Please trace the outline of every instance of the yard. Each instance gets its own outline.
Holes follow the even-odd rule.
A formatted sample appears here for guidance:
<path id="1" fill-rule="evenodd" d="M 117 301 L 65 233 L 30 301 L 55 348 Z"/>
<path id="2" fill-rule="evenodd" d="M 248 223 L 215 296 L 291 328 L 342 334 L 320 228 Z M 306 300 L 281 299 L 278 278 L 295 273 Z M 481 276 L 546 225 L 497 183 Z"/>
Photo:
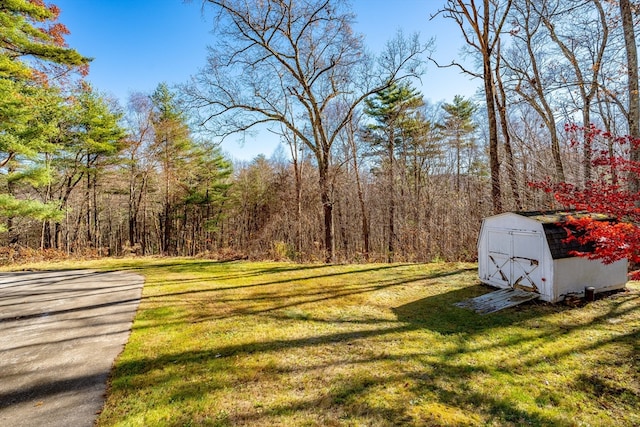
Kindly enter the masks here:
<path id="1" fill-rule="evenodd" d="M 84 263 L 80 267 L 133 269 L 147 277 L 143 298 L 128 345 L 116 363 L 105 407 L 98 421 L 98 426 L 173 426 L 196 425 L 228 426 L 247 425 L 257 426 L 538 425 L 629 425 L 640 425 L 640 285 L 631 282 L 627 290 L 579 307 L 534 302 L 483 317 L 452 304 L 491 290 L 478 283 L 476 265 L 459 263 L 340 265 L 299 265 L 287 263 L 218 262 L 190 259 L 150 259 L 144 260 L 115 260 Z"/>

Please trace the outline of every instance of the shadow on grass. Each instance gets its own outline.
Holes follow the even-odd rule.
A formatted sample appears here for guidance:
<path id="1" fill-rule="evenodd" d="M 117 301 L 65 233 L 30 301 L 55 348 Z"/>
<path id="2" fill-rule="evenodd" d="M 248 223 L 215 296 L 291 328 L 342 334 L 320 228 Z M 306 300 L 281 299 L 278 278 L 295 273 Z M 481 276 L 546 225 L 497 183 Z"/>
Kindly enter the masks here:
<path id="1" fill-rule="evenodd" d="M 324 265 L 314 266 L 290 267 L 286 266 L 282 267 L 272 267 L 256 269 L 250 273 L 236 273 L 230 272 L 226 274 L 209 275 L 205 278 L 196 278 L 179 280 L 179 284 L 183 285 L 190 282 L 202 284 L 200 289 L 192 289 L 184 291 L 162 293 L 149 295 L 145 298 L 153 298 L 170 297 L 184 295 L 190 295 L 200 293 L 216 293 L 241 289 L 245 289 L 282 284 L 287 284 L 311 280 L 315 280 L 357 274 L 377 272 L 400 267 L 399 266 L 377 265 L 355 270 L 334 272 L 328 272 L 324 274 L 311 274 L 298 277 L 289 277 L 285 279 L 271 280 L 262 280 L 257 283 L 245 283 L 237 285 L 223 285 L 226 280 L 245 279 L 252 277 L 263 277 L 272 274 L 280 274 L 286 272 L 295 272 L 311 270 L 321 270 L 331 266 Z M 161 279 L 155 284 L 145 284 L 145 287 L 150 286 L 166 286 L 166 280 Z"/>
<path id="2" fill-rule="evenodd" d="M 249 279 L 253 277 L 260 277 L 277 274 L 310 270 L 323 270 L 334 266 L 326 264 L 310 265 L 303 265 L 279 263 L 272 265 L 268 263 L 259 263 L 260 267 L 250 267 L 252 264 L 245 261 L 199 261 L 195 262 L 191 261 L 177 261 L 170 261 L 142 266 L 133 266 L 129 267 L 125 265 L 122 268 L 129 270 L 139 270 L 146 271 L 158 269 L 166 270 L 167 274 L 183 273 L 191 275 L 200 273 L 206 275 L 203 277 L 187 278 L 180 281 L 181 284 L 192 282 L 200 282 L 205 279 L 208 281 L 223 281 L 239 279 Z M 148 281 L 146 287 L 162 286 L 166 286 L 166 280 L 161 278 L 154 281 Z"/>
<path id="3" fill-rule="evenodd" d="M 408 401 L 401 405 L 385 405 L 368 401 L 363 397 L 383 388 L 412 384 L 411 391 L 418 401 L 425 395 L 435 396 L 437 402 L 463 412 L 486 412 L 500 423 L 508 422 L 518 425 L 543 425 L 566 426 L 574 424 L 556 418 L 526 411 L 518 408 L 518 403 L 499 394 L 484 394 L 473 391 L 467 386 L 475 374 L 486 374 L 485 368 L 464 366 L 449 362 L 444 354 L 428 367 L 429 375 L 410 372 L 403 374 L 388 374 L 368 369 L 368 365 L 374 365 L 379 362 L 412 363 L 421 359 L 426 353 L 399 356 L 391 355 L 372 357 L 349 357 L 341 362 L 345 369 L 351 369 L 353 374 L 336 376 L 332 381 L 332 385 L 320 394 L 307 392 L 299 398 L 282 400 L 259 411 L 251 409 L 237 412 L 231 417 L 216 425 L 238 425 L 247 423 L 267 426 L 271 417 L 286 417 L 298 413 L 313 413 L 319 410 L 338 413 L 343 422 L 363 416 L 382 425 L 439 425 L 437 417 L 426 414 L 424 419 L 416 419 L 410 414 L 412 406 L 421 402 Z M 297 371 L 326 370 L 332 371 L 338 365 L 335 361 L 325 366 L 313 366 L 302 369 L 294 365 L 285 369 L 263 368 L 260 373 L 250 376 L 250 380 L 242 379 L 242 373 L 235 374 L 239 361 L 248 356 L 278 353 L 291 349 L 309 348 L 352 342 L 412 331 L 416 326 L 405 325 L 364 331 L 332 334 L 301 339 L 277 340 L 216 348 L 215 350 L 191 351 L 122 363 L 116 368 L 115 377 L 140 376 L 151 373 L 156 386 L 177 380 L 181 384 L 173 392 L 170 400 L 197 399 L 204 394 L 220 390 L 233 390 L 261 380 L 263 376 L 272 381 L 277 377 L 280 382 Z M 180 382 L 183 371 L 193 372 L 195 365 L 198 372 L 206 373 L 209 380 Z M 221 383 L 211 379 L 224 371 L 237 379 L 232 382 L 226 381 Z M 168 373 L 166 366 L 186 366 Z M 255 396 L 255 408 L 265 396 Z"/>
<path id="4" fill-rule="evenodd" d="M 236 317 L 272 313 L 274 318 L 286 318 L 277 311 L 316 304 L 385 290 L 412 284 L 459 275 L 474 269 L 462 268 L 451 270 L 438 270 L 419 275 L 402 276 L 401 271 L 395 276 L 373 282 L 356 281 L 348 284 L 338 284 L 330 280 L 340 276 L 376 273 L 387 270 L 400 269 L 405 265 L 374 265 L 347 271 L 329 272 L 322 274 L 310 274 L 298 277 L 229 286 L 219 283 L 211 286 L 205 285 L 199 289 L 143 296 L 143 300 L 149 300 L 155 303 L 179 305 L 188 300 L 179 298 L 199 294 L 203 294 L 200 298 L 189 300 L 200 303 L 212 301 L 220 310 L 195 314 L 188 319 L 193 323 Z M 238 297 L 233 291 L 264 287 L 265 289 L 245 297 Z M 306 289 L 301 283 L 309 280 L 318 281 L 321 285 L 316 285 Z M 285 290 L 276 285 L 295 283 L 302 285 Z M 370 319 L 362 322 L 356 321 L 349 323 L 377 323 Z M 307 320 L 323 321 L 307 316 L 301 316 Z M 326 286 L 321 286 L 323 280 L 327 280 Z M 163 324 L 167 324 L 165 319 L 162 319 Z M 185 319 L 179 319 L 177 323 L 181 322 Z"/>
<path id="5" fill-rule="evenodd" d="M 486 329 L 505 326 L 540 315 L 534 308 L 541 303 L 535 302 L 530 302 L 488 315 L 480 315 L 471 310 L 453 306 L 458 302 L 496 290 L 486 285 L 478 284 L 477 285 L 455 290 L 421 299 L 392 309 L 399 320 L 412 325 L 417 328 L 424 328 L 435 331 L 441 334 L 454 334 L 463 333 L 470 334 L 480 332 Z M 562 310 L 566 308 L 558 305 L 554 310 Z"/>
<path id="6" fill-rule="evenodd" d="M 259 425 L 280 424 L 297 414 L 314 420 L 317 425 L 356 425 L 366 423 L 377 425 L 546 425 L 569 426 L 576 422 L 550 412 L 523 409 L 518 399 L 499 390 L 479 392 L 471 385 L 479 378 L 522 378 L 524 370 L 550 363 L 538 357 L 521 352 L 542 340 L 548 346 L 565 334 L 607 324 L 610 320 L 637 310 L 638 304 L 633 295 L 610 305 L 610 309 L 589 323 L 547 326 L 532 336 L 525 331 L 532 318 L 572 311 L 566 306 L 530 303 L 485 316 L 454 306 L 456 302 L 492 291 L 487 286 L 472 284 L 432 295 L 392 308 L 397 320 L 381 319 L 352 320 L 353 328 L 346 331 L 342 321 L 302 317 L 288 320 L 313 331 L 318 321 L 329 325 L 332 330 L 319 329 L 310 336 L 257 336 L 247 342 L 203 343 L 204 348 L 141 356 L 132 360 L 122 360 L 115 369 L 112 383 L 114 391 L 135 396 L 174 383 L 168 405 L 188 406 L 187 401 L 222 392 L 227 398 L 262 381 L 269 394 L 279 392 L 270 388 L 275 382 L 279 387 L 291 383 L 291 378 L 313 372 L 330 377 L 330 386 L 317 390 L 318 384 L 301 384 L 299 397 L 279 397 L 275 403 L 270 396 L 257 394 L 243 407 L 226 406 L 226 411 L 208 413 L 213 425 Z M 287 319 L 278 310 L 315 303 L 329 308 L 332 300 L 424 282 L 427 292 L 432 280 L 468 273 L 469 269 L 434 271 L 408 277 L 396 276 L 370 283 L 356 282 L 337 287 L 330 279 L 348 274 L 373 273 L 395 266 L 370 266 L 363 269 L 315 274 L 311 271 L 301 277 L 260 281 L 225 288 L 223 283 L 218 287 L 158 295 L 150 298 L 168 298 L 163 303 L 171 304 L 174 296 L 213 291 L 219 303 L 239 303 L 232 316 L 247 316 L 247 328 L 265 320 L 266 316 L 254 318 L 250 316 L 271 313 L 268 318 Z M 631 355 L 639 349 L 637 328 L 625 334 L 582 341 L 552 355 L 553 362 L 611 344 L 624 344 Z M 597 376 L 578 378 L 575 383 L 576 392 L 618 394 L 626 405 L 638 405 L 640 398 L 631 387 L 615 388 Z M 284 292 L 276 286 L 261 293 L 227 301 L 220 291 L 312 280 L 327 280 L 327 289 L 317 286 L 305 291 L 304 286 Z M 393 387 L 409 391 L 416 401 L 394 403 L 373 401 L 371 396 Z M 417 416 L 412 407 L 419 407 L 421 396 L 461 417 L 444 422 L 424 408 Z M 561 404 L 562 398 L 539 393 L 531 396 L 540 406 Z M 507 356 L 505 365 L 493 366 L 482 357 L 494 350 Z M 424 346 L 415 344 L 411 351 L 395 351 L 394 345 L 401 340 L 425 341 Z M 441 339 L 446 345 L 430 349 L 428 339 Z M 182 414 L 173 425 L 185 424 L 193 414 Z M 478 360 L 477 365 L 465 364 L 464 359 L 471 355 Z M 224 318 L 214 312 L 196 320 Z M 519 326 L 508 335 L 501 335 L 500 329 Z M 487 342 L 476 346 L 473 339 L 479 334 Z M 294 299 L 293 291 L 304 292 L 304 298 Z M 251 301 L 259 301 L 265 305 L 251 306 Z M 631 356 L 632 369 L 639 361 Z M 250 274 L 262 277 L 258 268 Z M 495 329 L 495 337 L 483 333 Z M 379 367 L 393 367 L 390 373 Z M 281 356 L 289 362 L 278 363 Z M 322 266 L 311 266 L 304 269 L 316 269 Z"/>

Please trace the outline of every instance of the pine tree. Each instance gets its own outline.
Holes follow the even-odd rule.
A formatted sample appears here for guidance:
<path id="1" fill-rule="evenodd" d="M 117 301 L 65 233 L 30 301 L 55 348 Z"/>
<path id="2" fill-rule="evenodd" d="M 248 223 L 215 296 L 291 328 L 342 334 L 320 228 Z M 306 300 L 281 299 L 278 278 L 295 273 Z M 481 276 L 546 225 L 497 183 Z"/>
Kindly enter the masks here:
<path id="1" fill-rule="evenodd" d="M 473 133 L 478 126 L 473 122 L 473 115 L 478 108 L 475 104 L 459 95 L 455 95 L 452 103 L 446 103 L 441 107 L 445 112 L 444 122 L 439 126 L 454 152 L 456 171 L 455 188 L 456 192 L 460 192 L 460 179 L 462 171 L 462 158 L 464 149 L 468 151 L 473 150 L 475 143 L 473 139 Z"/>
<path id="2" fill-rule="evenodd" d="M 406 151 L 404 145 L 410 141 L 409 137 L 416 126 L 416 121 L 418 117 L 417 111 L 424 103 L 422 97 L 416 89 L 412 88 L 409 83 L 399 84 L 395 83 L 390 87 L 365 100 L 365 113 L 375 121 L 366 127 L 363 138 L 368 142 L 374 153 L 379 156 L 381 165 L 386 175 L 388 212 L 387 222 L 388 226 L 387 235 L 387 262 L 392 262 L 394 258 L 396 236 L 395 227 L 395 212 L 396 208 L 395 191 L 395 172 L 396 154 L 398 150 Z"/>
<path id="3" fill-rule="evenodd" d="M 60 115 L 55 111 L 61 104 L 61 99 L 51 77 L 65 75 L 73 69 L 85 72 L 89 60 L 65 45 L 64 36 L 69 33 L 65 26 L 57 22 L 59 10 L 55 5 L 46 5 L 41 1 L 29 0 L 0 1 L 0 179 L 4 184 L 4 193 L 0 195 L 0 215 L 7 217 L 6 228 L 0 225 L 0 229 L 11 228 L 13 217 L 25 216 L 42 219 L 54 217 L 57 210 L 54 206 L 17 198 L 13 193 L 20 179 L 29 178 L 34 182 L 37 175 L 41 181 L 47 179 L 42 167 L 45 152 L 50 153 L 53 149 L 50 143 L 57 131 L 56 118 Z"/>
<path id="4" fill-rule="evenodd" d="M 162 253 L 166 255 L 175 255 L 177 243 L 174 234 L 174 219 L 177 201 L 178 182 L 180 175 L 186 172 L 186 166 L 188 158 L 193 148 L 193 141 L 183 112 L 177 102 L 176 96 L 165 83 L 160 83 L 151 97 L 155 112 L 152 120 L 154 131 L 154 141 L 151 147 L 152 155 L 158 163 L 163 176 L 162 203 L 163 209 L 160 215 L 161 247 Z"/>

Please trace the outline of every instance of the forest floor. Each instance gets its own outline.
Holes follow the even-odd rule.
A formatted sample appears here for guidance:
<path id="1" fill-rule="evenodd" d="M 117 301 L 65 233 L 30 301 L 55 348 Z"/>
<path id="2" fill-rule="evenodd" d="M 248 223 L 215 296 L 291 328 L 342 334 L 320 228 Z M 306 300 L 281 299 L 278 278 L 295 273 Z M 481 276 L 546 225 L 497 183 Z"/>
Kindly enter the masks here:
<path id="1" fill-rule="evenodd" d="M 491 291 L 479 283 L 475 264 L 453 263 L 414 264 L 302 265 L 289 263 L 221 262 L 193 259 L 140 258 L 45 265 L 49 268 L 97 268 L 133 271 L 147 278 L 130 339 L 112 372 L 105 406 L 98 420 L 98 426 L 173 426 L 196 425 L 227 426 L 250 425 L 256 426 L 535 425 L 573 426 L 578 425 L 640 426 L 640 283 L 629 283 L 627 290 L 578 306 L 533 302 L 485 316 L 453 306 L 456 302 Z"/>

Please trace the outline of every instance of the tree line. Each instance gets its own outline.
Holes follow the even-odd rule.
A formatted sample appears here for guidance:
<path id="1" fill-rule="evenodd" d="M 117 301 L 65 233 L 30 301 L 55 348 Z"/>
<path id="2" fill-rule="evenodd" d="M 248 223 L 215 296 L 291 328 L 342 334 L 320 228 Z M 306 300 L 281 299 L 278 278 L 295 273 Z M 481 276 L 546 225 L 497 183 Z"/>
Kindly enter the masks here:
<path id="1" fill-rule="evenodd" d="M 299 261 L 417 261 L 474 259 L 481 218 L 507 210 L 540 210 L 558 207 L 552 196 L 529 184 L 536 181 L 571 182 L 584 189 L 601 172 L 592 166 L 595 155 L 622 149 L 585 131 L 580 145 L 565 133 L 565 126 L 578 123 L 583 130 L 596 127 L 614 135 L 637 135 L 639 107 L 635 33 L 638 5 L 627 0 L 519 0 L 445 1 L 439 15 L 457 23 L 468 47 L 466 63 L 435 64 L 478 78 L 482 85 L 479 95 L 432 104 L 416 87 L 418 77 L 428 92 L 428 71 L 435 42 L 399 32 L 378 56 L 369 54 L 361 37 L 354 32 L 347 0 L 279 1 L 209 0 L 204 2 L 215 16 L 215 39 L 205 68 L 188 83 L 173 87 L 161 82 L 152 93 L 133 93 L 122 107 L 84 81 L 89 60 L 65 44 L 66 27 L 57 22 L 58 8 L 40 1 L 20 0 L 0 8 L 0 15 L 13 31 L 0 41 L 0 207 L 5 245 L 84 255 L 208 255 L 213 257 L 289 259 Z M 280 149 L 269 158 L 261 155 L 249 162 L 232 162 L 219 150 L 220 139 L 253 131 L 264 126 L 281 139 Z M 620 155 L 640 158 L 632 146 Z"/>

